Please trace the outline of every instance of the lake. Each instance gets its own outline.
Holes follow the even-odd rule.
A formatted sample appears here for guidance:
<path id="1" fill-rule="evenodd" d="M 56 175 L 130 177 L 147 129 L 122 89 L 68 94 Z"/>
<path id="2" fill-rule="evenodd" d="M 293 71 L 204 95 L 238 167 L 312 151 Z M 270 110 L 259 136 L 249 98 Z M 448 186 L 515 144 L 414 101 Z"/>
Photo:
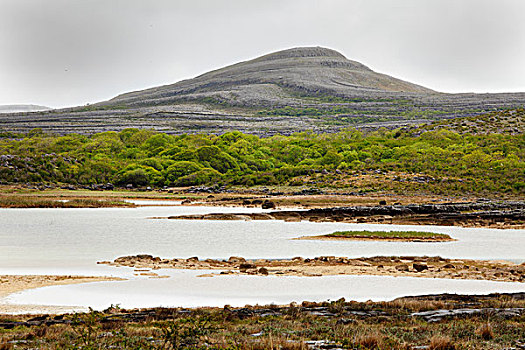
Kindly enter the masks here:
<path id="1" fill-rule="evenodd" d="M 267 221 L 215 221 L 151 219 L 151 217 L 218 212 L 262 212 L 262 209 L 194 206 L 150 206 L 134 208 L 67 209 L 0 209 L 0 274 L 50 274 L 109 275 L 130 278 L 122 282 L 100 282 L 88 284 L 41 288 L 9 296 L 9 302 L 30 304 L 106 307 L 113 303 L 128 307 L 151 306 L 212 306 L 272 303 L 287 303 L 291 301 L 336 299 L 340 297 L 356 300 L 385 300 L 405 295 L 451 292 L 462 293 L 485 293 L 499 291 L 525 291 L 525 284 L 512 283 L 371 276 L 331 276 L 302 278 L 298 277 L 228 276 L 209 278 L 195 277 L 205 271 L 165 270 L 154 271 L 171 278 L 159 279 L 133 276 L 132 269 L 97 265 L 96 261 L 111 260 L 122 255 L 149 254 L 166 258 L 197 256 L 201 258 L 227 258 L 234 255 L 249 258 L 290 258 L 295 256 L 312 257 L 326 255 L 354 257 L 384 255 L 437 255 L 450 258 L 503 259 L 519 262 L 525 261 L 525 230 L 508 230 L 427 226 Z M 325 234 L 338 230 L 411 230 L 447 233 L 458 241 L 439 243 L 292 240 L 300 236 Z"/>

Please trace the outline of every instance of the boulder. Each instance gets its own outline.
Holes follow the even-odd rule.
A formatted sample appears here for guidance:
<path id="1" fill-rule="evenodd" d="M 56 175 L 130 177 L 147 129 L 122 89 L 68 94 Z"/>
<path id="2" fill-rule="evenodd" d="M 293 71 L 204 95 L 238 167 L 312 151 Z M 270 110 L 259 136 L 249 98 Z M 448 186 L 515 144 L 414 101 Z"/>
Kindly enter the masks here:
<path id="1" fill-rule="evenodd" d="M 409 270 L 409 266 L 406 264 L 401 264 L 396 266 L 395 265 L 395 269 L 399 271 L 406 272 L 410 271 Z"/>
<path id="2" fill-rule="evenodd" d="M 426 264 L 414 263 L 413 266 L 414 270 L 418 271 L 416 272 L 421 272 L 428 269 L 428 266 Z"/>
<path id="3" fill-rule="evenodd" d="M 245 259 L 241 257 L 231 256 L 228 260 L 229 263 L 245 263 L 246 261 Z"/>
<path id="4" fill-rule="evenodd" d="M 269 273 L 267 269 L 263 267 L 261 267 L 260 269 L 259 267 L 258 273 L 264 275 L 268 275 Z"/>
<path id="5" fill-rule="evenodd" d="M 239 265 L 239 269 L 242 270 L 255 269 L 256 267 L 257 266 L 251 263 L 242 263 Z"/>
<path id="6" fill-rule="evenodd" d="M 262 204 L 262 209 L 275 209 L 276 207 L 275 203 L 271 201 L 267 200 L 265 200 Z"/>

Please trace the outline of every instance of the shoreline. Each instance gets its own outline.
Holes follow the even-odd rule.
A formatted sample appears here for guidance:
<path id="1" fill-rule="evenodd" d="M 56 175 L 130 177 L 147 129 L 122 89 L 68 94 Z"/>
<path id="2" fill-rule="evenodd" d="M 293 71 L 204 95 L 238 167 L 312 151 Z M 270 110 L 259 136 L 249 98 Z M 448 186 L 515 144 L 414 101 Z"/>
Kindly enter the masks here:
<path id="1" fill-rule="evenodd" d="M 45 287 L 97 282 L 118 281 L 124 280 L 124 278 L 104 276 L 87 276 L 65 275 L 0 275 L 0 314 L 42 313 L 65 313 L 72 312 L 76 310 L 87 310 L 83 307 L 80 307 L 55 305 L 51 306 L 27 304 L 10 304 L 7 299 L 10 295 L 24 291 L 34 289 Z"/>
<path id="2" fill-rule="evenodd" d="M 316 222 L 365 223 L 391 224 L 396 225 L 425 225 L 475 227 L 506 229 L 525 229 L 525 202 L 519 201 L 514 202 L 465 202 L 461 203 L 390 205 L 358 206 L 319 208 L 315 208 L 304 210 L 275 210 L 262 213 L 216 213 L 179 215 L 163 217 L 154 217 L 154 219 L 197 220 L 282 220 L 286 222 L 299 222 L 303 221 Z M 262 208 L 271 209 L 277 209 L 274 202 L 265 202 Z"/>
<path id="3" fill-rule="evenodd" d="M 42 202 L 48 207 L 114 207 L 181 206 L 204 206 L 258 208 L 271 209 L 264 213 L 213 213 L 205 215 L 187 215 L 163 217 L 155 217 L 156 219 L 217 220 L 282 220 L 286 222 L 308 221 L 315 222 L 380 223 L 380 224 L 454 226 L 473 228 L 515 229 L 525 229 L 525 201 L 513 199 L 488 199 L 472 197 L 456 198 L 431 195 L 409 195 L 382 193 L 363 195 L 339 193 L 309 194 L 299 194 L 288 188 L 282 191 L 252 188 L 236 188 L 229 192 L 196 192 L 191 188 L 176 188 L 144 191 L 117 189 L 113 191 L 75 190 L 54 189 L 42 190 L 25 189 L 19 186 L 0 186 L 0 198 L 12 197 L 15 203 L 9 203 L 10 207 L 42 207 Z M 121 202 L 140 199 L 143 203 L 136 204 Z M 167 202 L 162 204 L 149 204 L 149 200 Z M 77 203 L 63 203 L 72 199 Z"/>
<path id="4" fill-rule="evenodd" d="M 228 275 L 290 276 L 309 277 L 315 277 L 337 275 L 359 275 L 432 278 L 476 280 L 525 283 L 525 263 L 517 264 L 506 261 L 500 261 L 464 259 L 452 259 L 437 257 L 395 256 L 388 257 L 382 256 L 363 258 L 352 258 L 329 256 L 324 256 L 313 258 L 296 257 L 291 259 L 279 259 L 271 260 L 265 259 L 249 260 L 234 255 L 227 260 L 206 259 L 200 261 L 198 257 L 166 259 L 149 255 L 122 256 L 112 261 L 102 261 L 97 263 L 118 267 L 132 267 L 136 269 L 147 269 L 156 270 L 164 268 L 198 270 L 216 270 L 221 272 L 203 274 L 198 277 L 212 277 Z"/>

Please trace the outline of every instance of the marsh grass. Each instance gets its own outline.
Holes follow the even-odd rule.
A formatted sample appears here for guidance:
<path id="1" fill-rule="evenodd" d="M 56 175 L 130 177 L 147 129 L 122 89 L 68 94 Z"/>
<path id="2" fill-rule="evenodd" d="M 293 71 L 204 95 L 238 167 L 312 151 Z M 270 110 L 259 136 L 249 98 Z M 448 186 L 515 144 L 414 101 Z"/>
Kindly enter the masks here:
<path id="1" fill-rule="evenodd" d="M 124 201 L 105 199 L 103 200 L 87 198 L 74 198 L 67 200 L 60 200 L 27 196 L 18 196 L 4 195 L 0 197 L 0 208 L 94 208 L 117 207 L 135 207 L 135 205 Z"/>
<path id="2" fill-rule="evenodd" d="M 449 336 L 433 336 L 430 341 L 429 350 L 455 350 L 456 348 L 455 344 L 452 341 Z"/>
<path id="3" fill-rule="evenodd" d="M 490 340 L 494 338 L 492 327 L 490 324 L 491 323 L 486 323 L 477 329 L 476 333 L 484 340 Z"/>
<path id="4" fill-rule="evenodd" d="M 343 238 L 350 238 L 381 239 L 418 239 L 441 240 L 449 240 L 452 238 L 446 234 L 435 233 L 431 232 L 413 231 L 338 231 L 324 236 L 326 237 Z"/>

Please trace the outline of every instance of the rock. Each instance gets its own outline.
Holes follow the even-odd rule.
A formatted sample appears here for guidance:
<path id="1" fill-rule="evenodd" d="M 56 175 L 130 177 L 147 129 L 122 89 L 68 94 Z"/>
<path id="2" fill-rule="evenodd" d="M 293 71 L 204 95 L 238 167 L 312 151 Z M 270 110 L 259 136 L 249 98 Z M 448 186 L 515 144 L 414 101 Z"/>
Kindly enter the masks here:
<path id="1" fill-rule="evenodd" d="M 202 216 L 202 219 L 207 220 L 245 220 L 250 219 L 250 217 L 246 215 L 237 214 L 221 213 L 213 213 L 211 214 L 206 214 Z"/>
<path id="2" fill-rule="evenodd" d="M 442 268 L 449 269 L 455 269 L 455 266 L 452 264 L 448 263 L 444 265 L 443 264 Z"/>
<path id="3" fill-rule="evenodd" d="M 262 204 L 262 209 L 275 209 L 276 207 L 275 203 L 271 201 L 267 200 L 265 200 Z"/>
<path id="4" fill-rule="evenodd" d="M 379 205 L 383 205 L 382 206 L 387 204 L 386 200 L 381 200 L 380 202 L 379 200 Z"/>
<path id="5" fill-rule="evenodd" d="M 228 260 L 229 263 L 243 263 L 247 261 L 244 258 L 235 256 L 231 256 Z"/>
<path id="6" fill-rule="evenodd" d="M 239 265 L 239 269 L 242 270 L 255 269 L 256 267 L 257 266 L 251 263 L 242 263 Z"/>
<path id="7" fill-rule="evenodd" d="M 199 258 L 195 256 L 196 257 L 191 257 L 186 260 L 189 262 L 198 262 L 199 260 Z"/>
<path id="8" fill-rule="evenodd" d="M 269 273 L 267 269 L 263 267 L 261 267 L 260 269 L 259 267 L 258 273 L 264 275 L 268 275 Z"/>
<path id="9" fill-rule="evenodd" d="M 321 256 L 315 259 L 318 260 L 319 260 L 323 262 L 332 262 L 336 260 L 336 257 L 334 256 Z"/>
<path id="10" fill-rule="evenodd" d="M 395 269 L 399 271 L 406 272 L 410 271 L 409 270 L 409 266 L 406 264 L 401 264 L 396 266 L 395 265 Z"/>
<path id="11" fill-rule="evenodd" d="M 254 214 L 246 215 L 246 216 L 254 220 L 275 220 L 275 217 L 271 215 L 264 213 L 252 213 Z"/>
<path id="12" fill-rule="evenodd" d="M 428 266 L 424 264 L 414 263 L 413 262 L 413 267 L 417 272 L 421 272 L 425 270 L 428 270 Z"/>

